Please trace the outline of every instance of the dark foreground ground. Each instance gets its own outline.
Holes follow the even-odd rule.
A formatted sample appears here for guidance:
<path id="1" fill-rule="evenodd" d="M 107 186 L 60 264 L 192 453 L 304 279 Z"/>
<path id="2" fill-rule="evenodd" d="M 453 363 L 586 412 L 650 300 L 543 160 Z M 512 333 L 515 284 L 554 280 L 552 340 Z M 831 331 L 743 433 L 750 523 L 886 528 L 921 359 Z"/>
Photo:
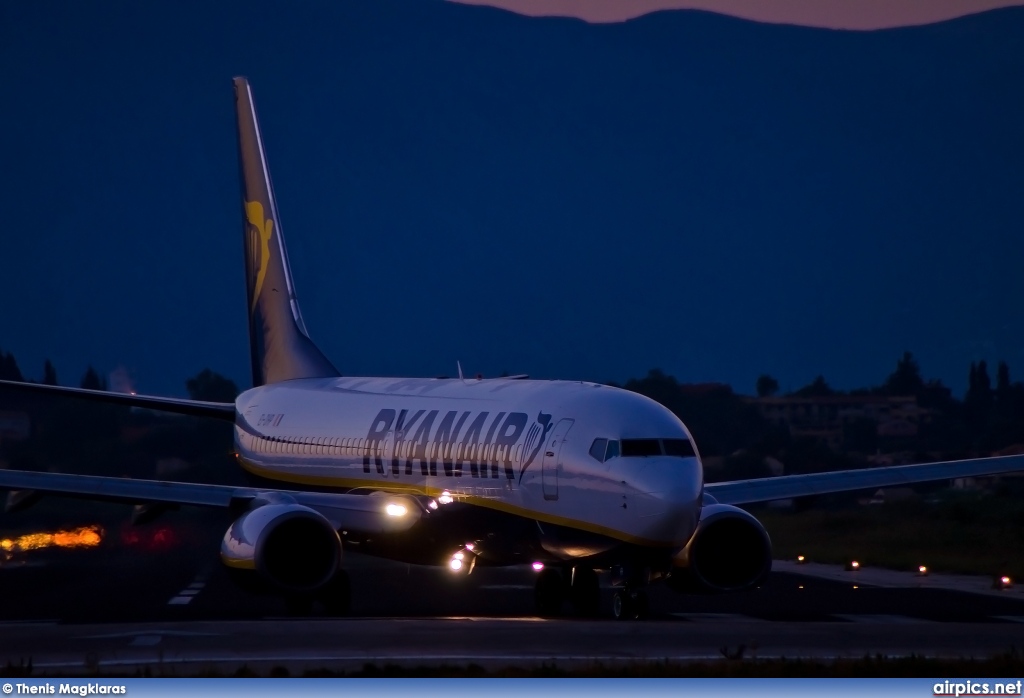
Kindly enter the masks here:
<path id="1" fill-rule="evenodd" d="M 662 587 L 651 588 L 652 619 L 633 622 L 567 618 L 544 620 L 533 617 L 532 570 L 478 568 L 469 578 L 453 578 L 446 570 L 385 563 L 351 554 L 345 559 L 354 584 L 351 618 L 291 618 L 282 599 L 243 592 L 233 585 L 216 558 L 225 523 L 213 515 L 198 516 L 177 512 L 147 527 L 129 528 L 112 519 L 104 524 L 104 542 L 92 549 L 47 549 L 30 551 L 0 565 L 0 665 L 15 673 L 31 658 L 34 672 L 74 673 L 79 671 L 233 673 L 243 666 L 263 670 L 282 667 L 294 674 L 312 670 L 355 671 L 368 664 L 425 667 L 477 665 L 484 671 L 507 671 L 510 667 L 632 665 L 638 662 L 721 662 L 727 657 L 764 662 L 784 657 L 824 661 L 882 655 L 887 657 L 1010 658 L 1019 666 L 1024 640 L 1024 603 L 1014 598 L 921 588 L 884 589 L 775 572 L 763 588 L 750 593 L 713 597 L 679 596 Z M 605 588 L 603 601 L 607 612 L 612 592 Z"/>

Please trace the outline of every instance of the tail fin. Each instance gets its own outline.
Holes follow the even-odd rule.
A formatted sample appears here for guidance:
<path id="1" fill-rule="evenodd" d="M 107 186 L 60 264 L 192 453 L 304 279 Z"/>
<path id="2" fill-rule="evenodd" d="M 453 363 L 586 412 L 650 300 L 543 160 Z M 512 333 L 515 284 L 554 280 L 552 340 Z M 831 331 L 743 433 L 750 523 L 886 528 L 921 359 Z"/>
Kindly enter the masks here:
<path id="1" fill-rule="evenodd" d="M 236 77 L 234 81 L 240 162 L 243 191 L 243 220 L 253 386 L 299 378 L 330 377 L 341 375 L 310 339 L 303 322 L 293 284 L 250 86 L 245 78 Z"/>

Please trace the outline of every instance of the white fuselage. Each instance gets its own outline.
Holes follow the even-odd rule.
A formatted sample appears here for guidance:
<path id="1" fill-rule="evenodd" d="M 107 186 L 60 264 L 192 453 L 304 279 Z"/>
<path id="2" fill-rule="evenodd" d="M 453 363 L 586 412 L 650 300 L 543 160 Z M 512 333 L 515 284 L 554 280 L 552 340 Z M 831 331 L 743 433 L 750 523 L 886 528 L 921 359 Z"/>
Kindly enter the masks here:
<path id="1" fill-rule="evenodd" d="M 699 455 L 618 455 L 602 460 L 600 438 L 616 444 L 632 439 L 691 439 L 680 419 L 658 403 L 632 392 L 592 383 L 557 381 L 370 378 L 328 378 L 285 381 L 248 390 L 237 399 L 236 443 L 242 467 L 259 476 L 285 482 L 350 490 L 409 492 L 437 498 L 448 494 L 455 500 L 632 544 L 677 549 L 689 541 L 699 518 L 704 483 Z"/>

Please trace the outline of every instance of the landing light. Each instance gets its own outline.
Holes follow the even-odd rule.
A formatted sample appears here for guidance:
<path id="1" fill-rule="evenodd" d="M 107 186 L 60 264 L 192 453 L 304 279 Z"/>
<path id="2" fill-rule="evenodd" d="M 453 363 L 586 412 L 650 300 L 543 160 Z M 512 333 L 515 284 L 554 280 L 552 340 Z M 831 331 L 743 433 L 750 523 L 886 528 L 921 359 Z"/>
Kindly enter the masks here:
<path id="1" fill-rule="evenodd" d="M 463 564 L 462 560 L 459 558 L 454 558 L 449 562 L 450 569 L 454 571 L 458 571 L 462 568 Z"/>
<path id="2" fill-rule="evenodd" d="M 544 569 L 544 564 L 541 562 L 537 561 L 532 563 L 532 568 L 534 571 L 538 571 L 538 572 Z"/>
<path id="3" fill-rule="evenodd" d="M 846 566 L 847 571 L 855 571 L 860 569 L 860 563 L 855 560 L 849 562 Z"/>
<path id="4" fill-rule="evenodd" d="M 385 510 L 388 516 L 396 517 L 400 517 L 406 515 L 407 509 L 404 505 L 392 503 L 387 505 Z"/>
<path id="5" fill-rule="evenodd" d="M 454 561 L 455 560 L 459 560 L 460 561 L 464 559 L 465 555 L 463 552 L 456 552 L 453 556 Z"/>
<path id="6" fill-rule="evenodd" d="M 438 503 L 442 505 L 446 505 L 452 503 L 453 499 L 449 491 L 445 490 L 437 499 Z"/>
<path id="7" fill-rule="evenodd" d="M 927 576 L 928 572 L 928 568 L 924 565 L 920 565 L 918 568 L 918 575 L 921 576 Z"/>
<path id="8" fill-rule="evenodd" d="M 806 563 L 806 559 L 804 555 L 798 555 L 796 559 L 796 563 L 801 564 Z"/>
<path id="9" fill-rule="evenodd" d="M 994 586 L 1000 589 L 1009 589 L 1012 585 L 1012 579 L 1008 576 L 1005 575 L 998 577 Z"/>

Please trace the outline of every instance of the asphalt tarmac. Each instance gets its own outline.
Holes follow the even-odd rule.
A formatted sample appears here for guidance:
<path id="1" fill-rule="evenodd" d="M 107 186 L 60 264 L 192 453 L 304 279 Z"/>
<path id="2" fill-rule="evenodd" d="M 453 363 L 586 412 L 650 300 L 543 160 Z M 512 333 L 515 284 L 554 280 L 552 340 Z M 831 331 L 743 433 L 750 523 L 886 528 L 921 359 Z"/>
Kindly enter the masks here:
<path id="1" fill-rule="evenodd" d="M 152 524 L 134 528 L 115 518 L 103 523 L 102 543 L 90 548 L 47 547 L 20 552 L 0 564 L 0 665 L 31 657 L 36 668 L 125 667 L 158 662 L 198 665 L 283 664 L 294 668 L 357 668 L 366 662 L 519 664 L 546 661 L 574 662 L 649 659 L 712 659 L 739 652 L 748 657 L 861 657 L 880 653 L 889 656 L 987 657 L 1024 645 L 1024 602 L 1018 594 L 978 594 L 931 587 L 871 586 L 861 577 L 827 579 L 776 571 L 762 588 L 747 593 L 716 596 L 680 596 L 661 586 L 651 586 L 651 619 L 618 623 L 610 619 L 611 589 L 603 589 L 604 619 L 536 619 L 533 604 L 534 572 L 528 568 L 477 568 L 470 577 L 455 577 L 445 569 L 410 566 L 347 554 L 344 563 L 352 578 L 352 615 L 343 619 L 326 618 L 318 608 L 311 619 L 291 616 L 284 600 L 236 588 L 218 561 L 219 540 L 227 524 L 219 516 L 172 513 Z M 23 527 L 0 529 L 0 540 L 29 532 Z"/>

